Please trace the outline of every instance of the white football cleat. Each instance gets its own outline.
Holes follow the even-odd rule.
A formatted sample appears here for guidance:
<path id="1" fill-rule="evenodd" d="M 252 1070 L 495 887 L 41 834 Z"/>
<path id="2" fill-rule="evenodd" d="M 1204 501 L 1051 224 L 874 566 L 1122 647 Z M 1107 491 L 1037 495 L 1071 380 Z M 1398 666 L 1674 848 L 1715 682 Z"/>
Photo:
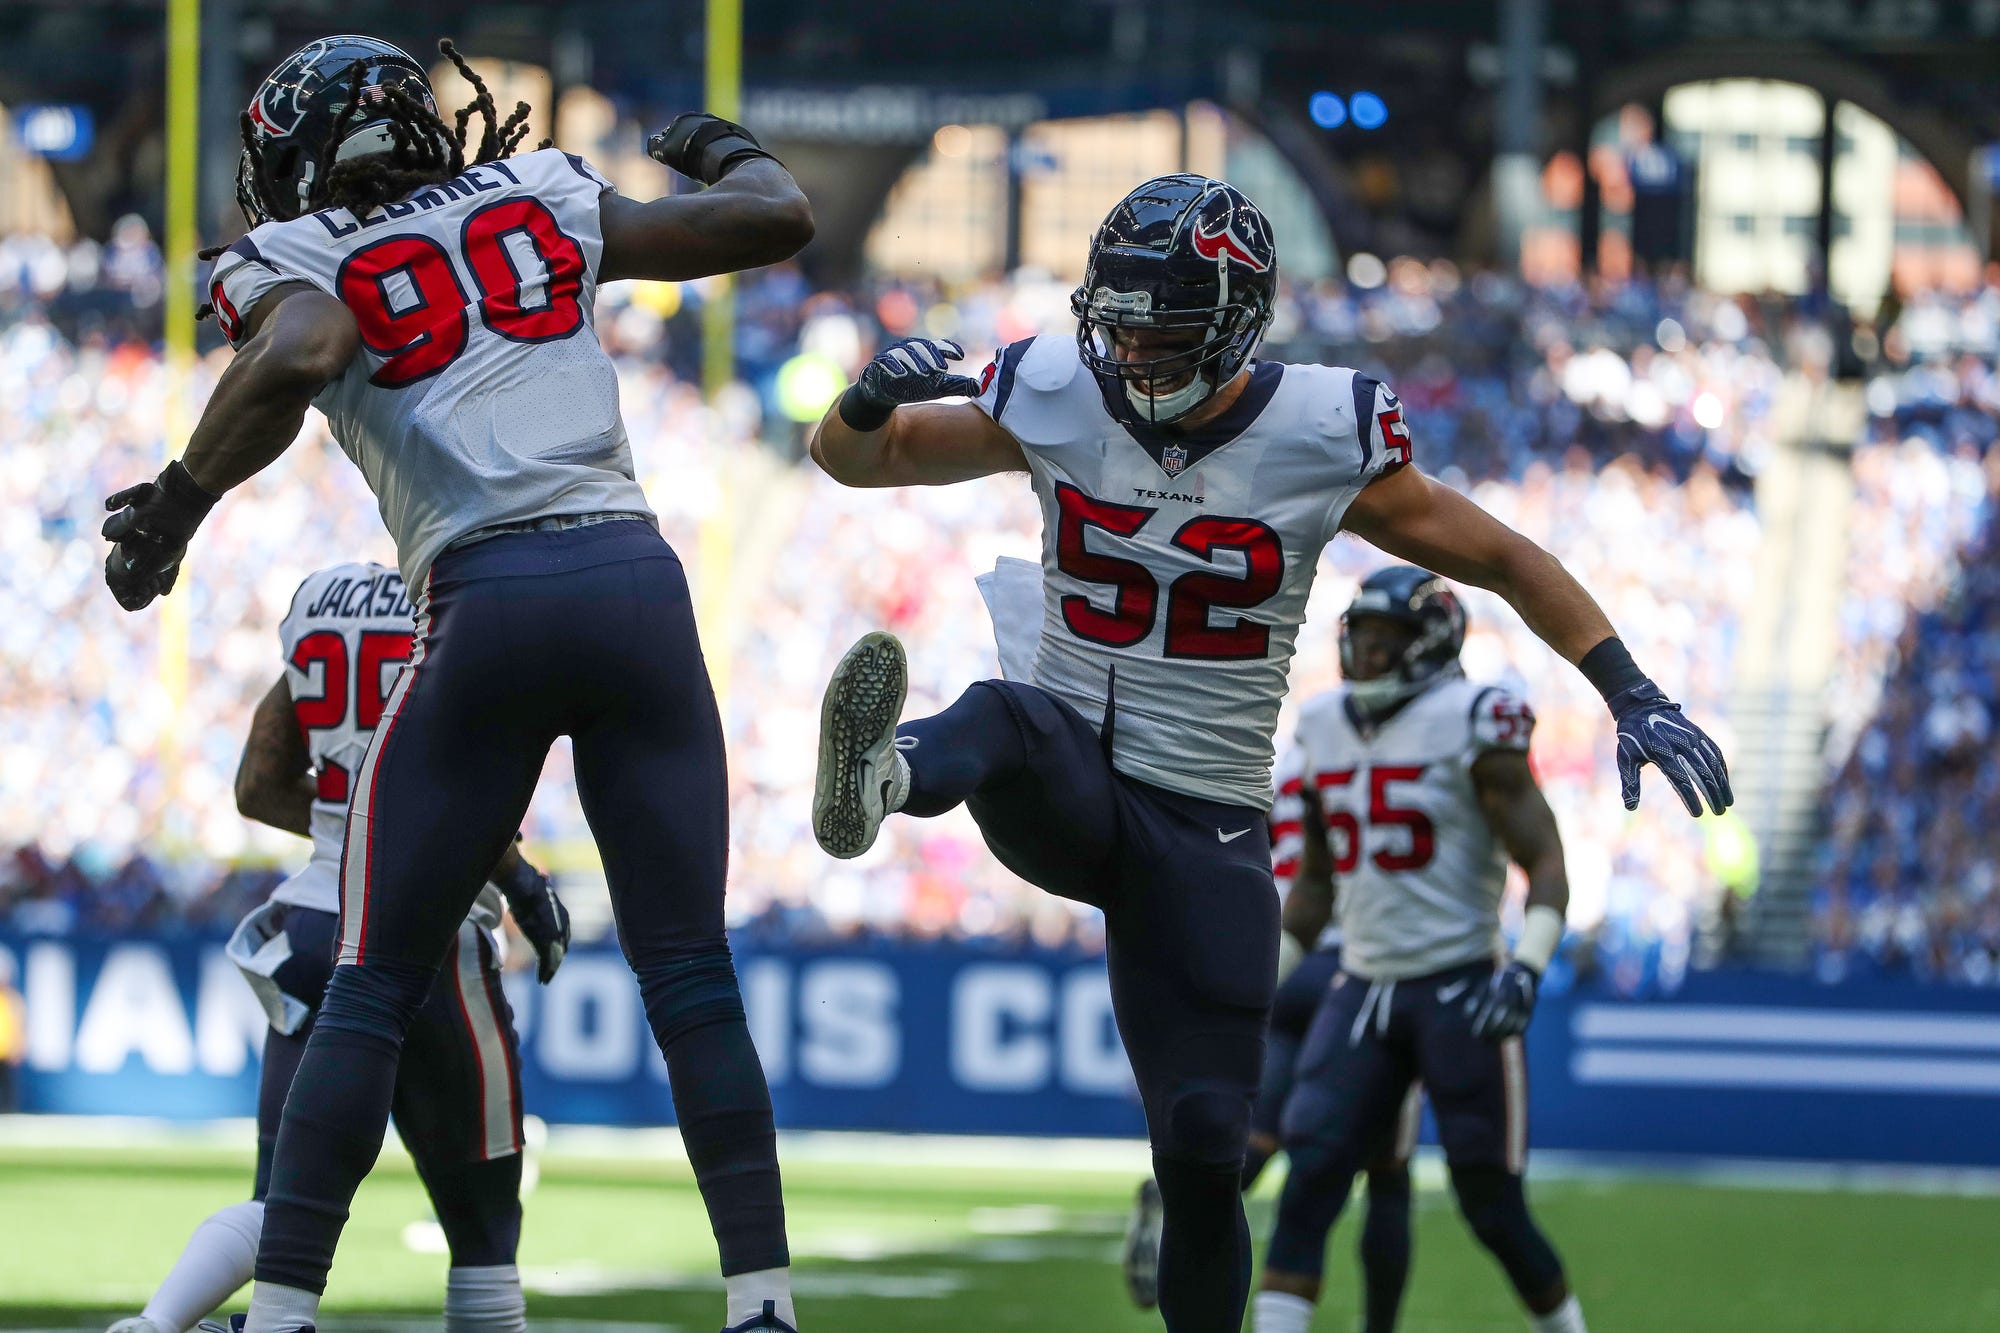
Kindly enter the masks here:
<path id="1" fill-rule="evenodd" d="M 823 699 L 813 815 L 815 836 L 826 853 L 845 860 L 860 856 L 871 847 L 886 816 L 901 807 L 909 790 L 909 767 L 896 745 L 896 730 L 907 691 L 907 665 L 903 646 L 892 633 L 870 632 L 848 650 L 834 672 Z"/>

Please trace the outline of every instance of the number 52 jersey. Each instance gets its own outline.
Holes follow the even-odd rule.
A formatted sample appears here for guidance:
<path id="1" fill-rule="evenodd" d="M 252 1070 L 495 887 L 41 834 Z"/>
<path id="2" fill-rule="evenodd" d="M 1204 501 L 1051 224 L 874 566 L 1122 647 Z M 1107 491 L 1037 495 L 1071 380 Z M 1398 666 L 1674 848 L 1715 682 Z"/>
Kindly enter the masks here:
<path id="1" fill-rule="evenodd" d="M 1411 457 L 1399 403 L 1384 385 L 1349 369 L 1257 362 L 1240 397 L 1215 421 L 1187 433 L 1127 426 L 1067 338 L 1040 337 L 1007 346 L 984 374 L 979 405 L 1021 444 L 1043 512 L 1042 617 L 1031 680 L 1108 730 L 1113 766 L 1126 775 L 1173 791 L 1260 810 L 1270 807 L 1274 734 L 1295 643 L 1321 553 L 1363 485 Z M 999 624 L 1002 635 L 1022 634 L 1024 627 Z"/>
<path id="2" fill-rule="evenodd" d="M 607 512 L 648 513 L 619 411 L 616 372 L 593 333 L 592 316 L 603 243 L 598 206 L 611 186 L 580 158 L 550 148 L 468 168 L 462 175 L 360 216 L 336 207 L 257 227 L 217 259 L 209 295 L 224 336 L 240 346 L 257 302 L 282 284 L 304 282 L 340 300 L 356 318 L 363 350 L 314 401 L 376 495 L 409 587 L 420 590 L 433 557 L 451 541 L 478 528 L 541 517 Z"/>

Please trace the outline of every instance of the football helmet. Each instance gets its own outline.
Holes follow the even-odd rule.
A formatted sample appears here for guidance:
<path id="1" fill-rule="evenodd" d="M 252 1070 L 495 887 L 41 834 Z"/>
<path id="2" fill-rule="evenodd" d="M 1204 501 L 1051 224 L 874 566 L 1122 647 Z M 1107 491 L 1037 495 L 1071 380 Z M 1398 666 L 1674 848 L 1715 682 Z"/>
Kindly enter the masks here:
<path id="1" fill-rule="evenodd" d="M 239 163 L 236 197 L 250 226 L 274 220 L 288 220 L 314 210 L 324 201 L 324 176 L 336 163 L 394 148 L 388 116 L 370 113 L 369 104 L 383 101 L 383 88 L 397 85 L 435 112 L 436 102 L 426 73 L 414 58 L 393 44 L 365 35 L 348 34 L 321 38 L 292 53 L 260 83 L 246 110 L 249 125 Z M 357 63 L 361 66 L 360 110 L 350 117 L 349 91 Z"/>
<path id="2" fill-rule="evenodd" d="M 1115 411 L 1121 403 L 1145 424 L 1166 424 L 1190 414 L 1249 362 L 1271 321 L 1278 269 L 1272 230 L 1263 213 L 1244 194 L 1224 182 L 1190 173 L 1158 177 L 1139 185 L 1115 206 L 1093 237 L 1084 282 L 1072 295 L 1082 361 L 1098 379 Z M 1116 340 L 1120 330 L 1193 330 L 1193 343 L 1147 359 L 1120 359 Z"/>
<path id="3" fill-rule="evenodd" d="M 1399 565 L 1378 570 L 1363 581 L 1341 618 L 1339 641 L 1340 661 L 1350 696 L 1363 709 L 1376 713 L 1416 694 L 1443 673 L 1456 667 L 1465 636 L 1466 618 L 1462 605 L 1443 578 L 1415 566 Z M 1373 678 L 1357 678 L 1357 665 L 1350 632 L 1355 619 L 1370 616 L 1380 617 L 1411 628 L 1413 635 L 1398 661 L 1387 671 Z"/>

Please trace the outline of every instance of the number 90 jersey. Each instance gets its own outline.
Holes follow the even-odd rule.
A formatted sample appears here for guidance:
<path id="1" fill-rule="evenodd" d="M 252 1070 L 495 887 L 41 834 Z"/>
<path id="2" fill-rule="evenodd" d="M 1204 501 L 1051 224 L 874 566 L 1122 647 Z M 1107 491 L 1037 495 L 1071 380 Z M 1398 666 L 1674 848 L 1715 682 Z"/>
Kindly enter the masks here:
<path id="1" fill-rule="evenodd" d="M 1261 810 L 1271 806 L 1273 741 L 1290 662 L 1321 553 L 1363 485 L 1410 456 L 1396 397 L 1377 382 L 1348 369 L 1257 362 L 1241 395 L 1216 421 L 1186 432 L 1126 425 L 1068 339 L 1041 336 L 1008 346 L 985 371 L 979 404 L 1021 444 L 1043 512 L 1043 619 L 1031 683 L 1060 697 L 1095 725 L 1110 728 L 1112 765 L 1123 774 L 1180 793 Z"/>
<path id="2" fill-rule="evenodd" d="M 314 401 L 376 495 L 408 586 L 420 589 L 433 557 L 451 541 L 478 528 L 542 517 L 603 512 L 648 513 L 619 411 L 616 373 L 591 328 L 602 242 L 599 205 L 610 185 L 581 159 L 550 148 L 477 166 L 359 218 L 337 207 L 257 227 L 218 258 L 209 287 L 217 322 L 233 345 L 242 343 L 256 302 L 284 283 L 307 283 L 343 302 L 357 321 L 363 349 Z"/>
<path id="3" fill-rule="evenodd" d="M 317 788 L 311 811 L 311 861 L 272 892 L 272 900 L 335 913 L 341 910 L 340 871 L 348 807 L 368 749 L 398 676 L 411 657 L 415 617 L 402 577 L 395 571 L 374 563 L 354 563 L 322 569 L 304 580 L 280 629 L 294 714 L 307 746 Z M 469 918 L 486 929 L 497 927 L 503 906 L 499 891 L 490 885 L 484 887 Z"/>
<path id="4" fill-rule="evenodd" d="M 1371 981 L 1423 976 L 1501 953 L 1499 914 L 1507 877 L 1507 855 L 1485 819 L 1472 778 L 1473 764 L 1486 752 L 1527 751 L 1535 719 L 1527 705 L 1501 687 L 1476 684 L 1455 673 L 1437 680 L 1377 726 L 1359 726 L 1342 687 L 1317 696 L 1302 707 L 1296 733 L 1305 758 L 1305 783 L 1317 802 L 1333 865 L 1344 969 Z"/>

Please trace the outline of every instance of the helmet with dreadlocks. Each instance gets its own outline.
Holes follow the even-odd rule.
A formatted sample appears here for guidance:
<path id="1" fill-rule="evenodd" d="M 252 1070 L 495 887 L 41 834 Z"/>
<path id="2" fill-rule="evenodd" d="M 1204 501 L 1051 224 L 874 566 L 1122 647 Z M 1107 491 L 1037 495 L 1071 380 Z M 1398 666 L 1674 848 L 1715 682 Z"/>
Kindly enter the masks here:
<path id="1" fill-rule="evenodd" d="M 260 83 L 243 116 L 244 145 L 238 172 L 238 201 L 251 225 L 296 217 L 325 204 L 327 178 L 336 164 L 394 148 L 395 138 L 386 113 L 390 89 L 398 90 L 435 112 L 435 100 L 425 71 L 410 55 L 388 42 L 362 35 L 339 35 L 313 41 L 287 57 Z"/>
<path id="2" fill-rule="evenodd" d="M 438 44 L 478 94 L 449 125 L 439 116 L 433 91 L 424 69 L 411 56 L 390 43 L 363 34 L 321 38 L 293 53 L 262 81 L 241 119 L 243 146 L 238 175 L 238 201 L 250 225 L 294 218 L 326 206 L 342 206 L 358 213 L 461 173 L 466 167 L 507 157 L 527 134 L 528 105 L 520 102 L 504 124 L 498 121 L 494 101 L 486 85 L 447 40 Z M 485 121 L 475 156 L 467 158 L 467 124 L 475 112 Z"/>

